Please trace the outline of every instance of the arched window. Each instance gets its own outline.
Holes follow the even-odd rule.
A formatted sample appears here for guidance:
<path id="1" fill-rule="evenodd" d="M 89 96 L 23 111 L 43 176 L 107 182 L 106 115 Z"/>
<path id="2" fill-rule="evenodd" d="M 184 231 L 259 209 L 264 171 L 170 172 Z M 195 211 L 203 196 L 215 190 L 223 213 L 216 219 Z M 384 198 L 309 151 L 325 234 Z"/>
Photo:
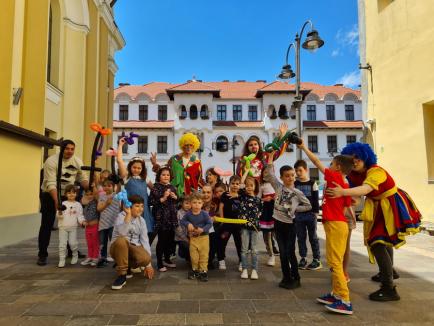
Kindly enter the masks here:
<path id="1" fill-rule="evenodd" d="M 49 13 L 48 32 L 48 42 L 47 65 L 47 82 L 55 86 L 58 86 L 59 78 L 59 64 L 60 30 L 60 6 L 57 0 L 51 0 L 50 3 Z"/>
<path id="2" fill-rule="evenodd" d="M 187 117 L 187 111 L 185 105 L 181 105 L 180 108 L 180 119 L 186 119 Z"/>
<path id="3" fill-rule="evenodd" d="M 228 141 L 227 137 L 223 136 L 219 136 L 216 141 L 216 150 L 220 152 L 224 152 L 228 151 Z"/>
<path id="4" fill-rule="evenodd" d="M 202 105 L 201 108 L 200 113 L 200 117 L 203 119 L 209 119 L 208 110 L 208 106 L 206 105 Z"/>
<path id="5" fill-rule="evenodd" d="M 197 119 L 198 115 L 198 110 L 196 105 L 191 105 L 190 108 L 190 119 Z"/>
<path id="6" fill-rule="evenodd" d="M 281 104 L 279 108 L 278 115 L 280 119 L 287 119 L 289 118 L 287 110 L 286 105 Z"/>
<path id="7" fill-rule="evenodd" d="M 276 119 L 277 117 L 276 110 L 274 106 L 275 105 L 270 105 L 268 109 L 268 114 L 270 119 Z"/>

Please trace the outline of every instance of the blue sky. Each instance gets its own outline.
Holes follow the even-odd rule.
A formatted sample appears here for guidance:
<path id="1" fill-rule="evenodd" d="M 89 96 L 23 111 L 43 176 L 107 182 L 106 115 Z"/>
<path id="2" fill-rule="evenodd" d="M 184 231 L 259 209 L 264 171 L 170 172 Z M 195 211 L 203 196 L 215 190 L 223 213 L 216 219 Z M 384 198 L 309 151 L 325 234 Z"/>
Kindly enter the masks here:
<path id="1" fill-rule="evenodd" d="M 116 61 L 119 67 L 115 80 L 115 86 L 120 82 L 128 82 L 132 84 L 142 84 L 154 81 L 181 83 L 193 77 L 205 81 L 240 80 L 255 81 L 261 79 L 274 82 L 284 62 L 284 57 L 288 46 L 307 19 L 311 19 L 325 42 L 324 46 L 312 54 L 302 48 L 301 55 L 301 80 L 328 85 L 341 82 L 351 87 L 357 87 L 359 83 L 358 59 L 357 0 L 352 0 L 184 0 L 118 0 L 115 6 L 115 19 L 126 41 L 126 47 L 116 54 Z M 295 70 L 295 58 L 291 52 L 289 62 Z"/>

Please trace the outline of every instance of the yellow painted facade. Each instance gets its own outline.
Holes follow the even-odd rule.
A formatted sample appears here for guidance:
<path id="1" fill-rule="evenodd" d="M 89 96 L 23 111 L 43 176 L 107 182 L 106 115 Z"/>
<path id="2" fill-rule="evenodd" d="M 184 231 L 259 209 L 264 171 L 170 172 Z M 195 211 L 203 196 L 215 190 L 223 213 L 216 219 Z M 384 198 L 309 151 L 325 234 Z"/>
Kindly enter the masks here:
<path id="1" fill-rule="evenodd" d="M 111 0 L 6 0 L 1 2 L 0 21 L 0 38 L 2 46 L 0 53 L 0 121 L 55 139 L 65 138 L 72 139 L 76 144 L 76 154 L 89 164 L 95 134 L 89 128 L 89 124 L 96 121 L 106 126 L 112 126 L 112 107 L 113 81 L 117 68 L 113 58 L 115 52 L 123 47 L 125 42 L 114 22 Z M 26 222 L 26 218 L 38 216 L 40 171 L 44 158 L 44 148 L 39 144 L 26 138 L 12 134 L 0 128 L 0 144 L 3 154 L 0 164 L 0 179 L 2 183 L 0 190 L 0 220 L 15 218 L 20 222 Z M 22 87 L 22 95 L 17 105 L 13 103 L 15 90 Z M 107 161 L 101 160 L 98 165 L 107 167 Z M 48 154 L 53 154 L 59 148 L 52 148 Z M 37 235 L 37 230 L 32 230 L 33 237 Z M 108 137 L 106 147 L 111 142 Z"/>
<path id="2" fill-rule="evenodd" d="M 367 104 L 367 117 L 374 147 L 379 159 L 379 164 L 389 171 L 399 186 L 410 193 L 426 220 L 434 221 L 434 77 L 433 69 L 434 65 L 434 1 L 388 0 L 363 0 L 359 5 L 361 21 L 361 40 L 367 44 L 362 51 L 362 64 L 368 63 L 372 68 L 372 80 L 370 70 L 363 70 Z"/>

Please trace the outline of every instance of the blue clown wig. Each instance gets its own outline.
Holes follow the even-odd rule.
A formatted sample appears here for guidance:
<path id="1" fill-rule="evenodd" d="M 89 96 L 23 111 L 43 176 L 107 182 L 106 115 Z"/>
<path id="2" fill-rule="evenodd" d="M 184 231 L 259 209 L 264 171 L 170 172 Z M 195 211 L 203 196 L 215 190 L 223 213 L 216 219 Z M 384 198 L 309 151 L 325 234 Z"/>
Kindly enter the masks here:
<path id="1" fill-rule="evenodd" d="M 373 165 L 377 163 L 377 157 L 370 146 L 368 144 L 357 142 L 349 144 L 348 145 L 344 147 L 341 153 L 341 154 L 346 155 L 350 155 L 361 160 L 365 163 L 366 168 L 370 168 Z"/>

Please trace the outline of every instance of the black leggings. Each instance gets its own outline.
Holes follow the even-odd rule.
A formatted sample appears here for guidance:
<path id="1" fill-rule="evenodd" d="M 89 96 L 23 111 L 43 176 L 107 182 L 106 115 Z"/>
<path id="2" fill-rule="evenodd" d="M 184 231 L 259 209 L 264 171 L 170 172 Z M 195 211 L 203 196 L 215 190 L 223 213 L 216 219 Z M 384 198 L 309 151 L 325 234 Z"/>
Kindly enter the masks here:
<path id="1" fill-rule="evenodd" d="M 393 248 L 379 243 L 372 246 L 371 250 L 376 260 L 379 269 L 381 280 L 382 285 L 386 287 L 393 287 Z"/>
<path id="2" fill-rule="evenodd" d="M 219 261 L 224 260 L 225 256 L 226 247 L 230 237 L 232 235 L 234 240 L 239 260 L 241 263 L 241 226 L 234 224 L 224 224 L 219 227 L 217 233 L 218 239 L 217 252 L 217 256 Z"/>
<path id="3" fill-rule="evenodd" d="M 163 263 L 163 254 L 164 256 L 164 261 L 169 263 L 170 261 L 170 257 L 172 250 L 172 246 L 173 248 L 172 242 L 174 242 L 174 238 L 175 234 L 174 230 L 165 230 L 161 229 L 157 231 L 158 239 L 158 241 L 156 247 L 157 264 L 158 268 L 162 268 L 164 266 Z"/>

